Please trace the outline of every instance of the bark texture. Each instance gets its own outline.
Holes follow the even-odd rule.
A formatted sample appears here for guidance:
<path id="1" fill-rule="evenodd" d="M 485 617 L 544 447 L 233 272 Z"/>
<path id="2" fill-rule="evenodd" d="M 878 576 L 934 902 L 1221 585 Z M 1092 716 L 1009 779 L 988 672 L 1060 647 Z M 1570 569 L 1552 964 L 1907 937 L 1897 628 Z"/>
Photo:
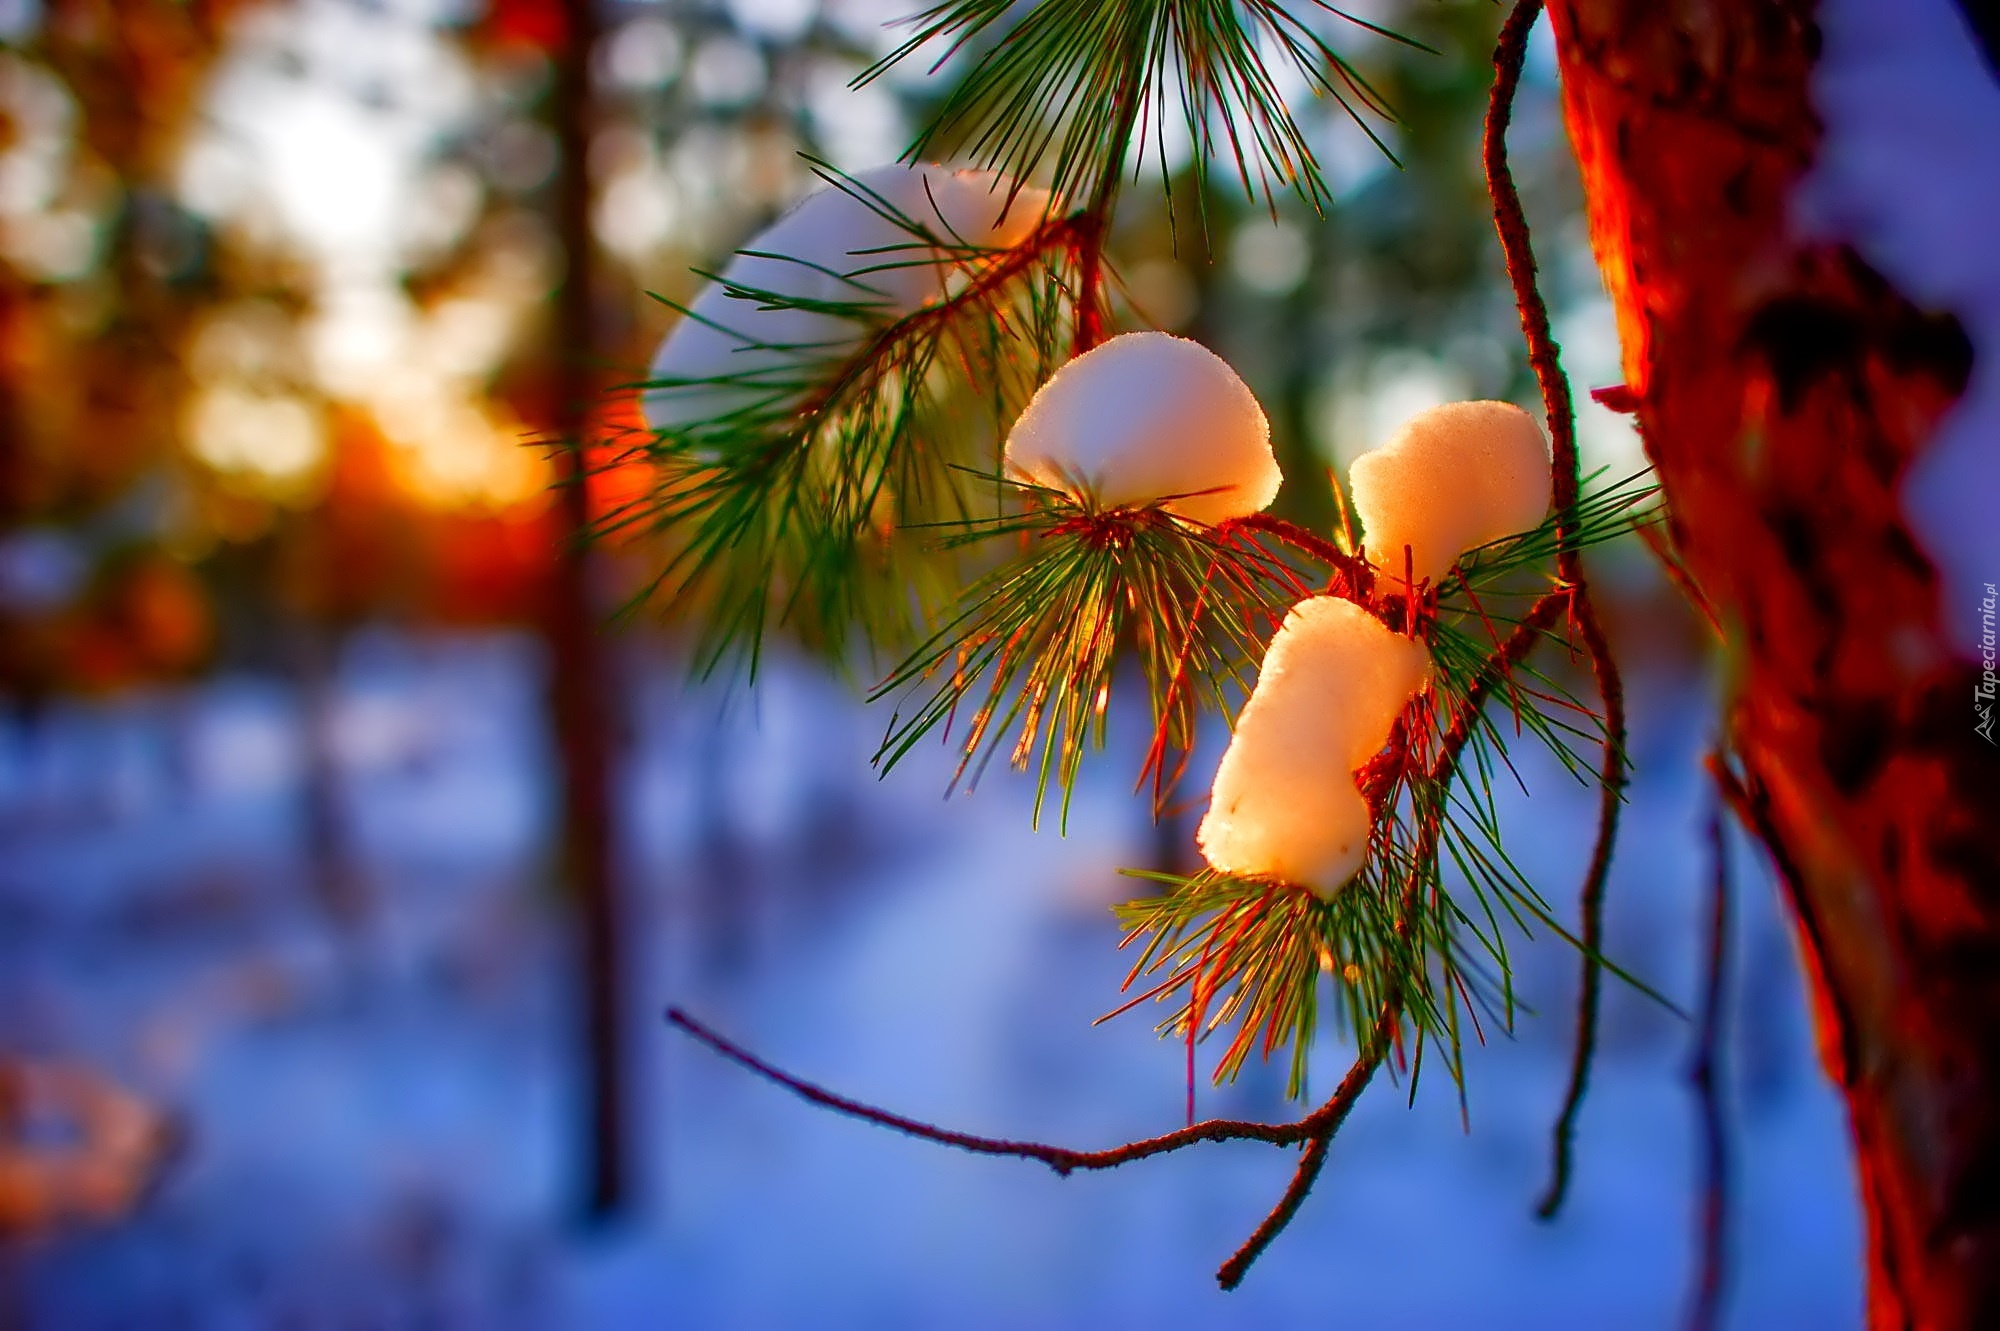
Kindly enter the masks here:
<path id="1" fill-rule="evenodd" d="M 1896 504 L 1900 479 L 1966 381 L 1971 351 L 1956 323 L 1923 316 L 1847 250 L 1798 240 L 1788 222 L 1788 202 L 1818 143 L 1808 84 L 1817 47 L 1812 0 L 1553 0 L 1566 118 L 1583 175 L 1594 247 L 1618 312 L 1627 388 L 1672 508 L 1675 547 L 1725 626 L 1731 695 L 1727 734 L 1743 768 L 1746 811 L 1789 888 L 1818 1010 L 1824 1065 L 1848 1098 L 1869 1232 L 1871 1327 L 2000 1327 L 2000 753 L 1973 732 L 1973 668 L 1949 653 L 1940 614 L 1977 614 L 1977 606 L 1939 607 L 1936 580 Z"/>

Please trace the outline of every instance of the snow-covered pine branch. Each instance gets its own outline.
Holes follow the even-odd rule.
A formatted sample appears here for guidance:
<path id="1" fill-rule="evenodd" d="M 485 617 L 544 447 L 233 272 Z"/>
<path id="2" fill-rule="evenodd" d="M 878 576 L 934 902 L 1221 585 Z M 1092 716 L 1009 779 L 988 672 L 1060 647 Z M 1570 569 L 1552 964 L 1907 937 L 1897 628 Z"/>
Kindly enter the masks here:
<path id="1" fill-rule="evenodd" d="M 650 428 L 673 431 L 734 418 L 779 418 L 859 351 L 869 332 L 947 296 L 955 274 L 983 252 L 1019 245 L 1044 218 L 1050 198 L 1044 191 L 1019 187 L 998 172 L 898 163 L 831 180 L 750 241 L 701 292 L 657 350 L 641 406 Z"/>

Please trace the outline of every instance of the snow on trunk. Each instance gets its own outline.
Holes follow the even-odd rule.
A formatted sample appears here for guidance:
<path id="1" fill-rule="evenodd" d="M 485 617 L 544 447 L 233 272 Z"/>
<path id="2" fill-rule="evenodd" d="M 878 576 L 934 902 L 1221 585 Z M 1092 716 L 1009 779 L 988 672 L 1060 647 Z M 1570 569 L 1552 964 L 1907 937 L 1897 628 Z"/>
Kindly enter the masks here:
<path id="1" fill-rule="evenodd" d="M 1548 440 L 1528 412 L 1503 401 L 1446 403 L 1417 414 L 1383 446 L 1357 457 L 1349 470 L 1353 506 L 1363 525 L 1367 554 L 1384 575 L 1400 583 L 1408 566 L 1411 579 L 1438 584 L 1463 552 L 1537 526 L 1549 511 L 1552 474 Z"/>
<path id="2" fill-rule="evenodd" d="M 1048 208 L 1047 192 L 1025 188 L 1013 194 L 1009 179 L 993 171 L 952 169 L 928 163 L 879 167 L 817 190 L 745 246 L 721 273 L 723 281 L 706 284 L 655 354 L 648 377 L 661 383 L 644 394 L 641 408 L 651 429 L 668 430 L 738 414 L 763 415 L 826 379 L 833 364 L 857 351 L 872 329 L 940 300 L 965 257 L 960 248 L 1001 249 L 1018 244 L 1032 232 Z M 782 297 L 782 306 L 729 290 L 733 287 Z M 807 307 L 817 305 L 866 306 L 866 314 Z"/>
<path id="3" fill-rule="evenodd" d="M 1197 844 L 1212 867 L 1225 873 L 1278 878 L 1329 899 L 1354 877 L 1364 860 L 1371 818 L 1354 773 L 1382 750 L 1400 713 L 1431 678 L 1430 654 L 1421 643 L 1398 635 L 1368 612 L 1342 598 L 1314 597 L 1295 604 L 1270 644 L 1253 693 L 1243 709 L 1215 777 L 1210 808 L 1197 831 Z"/>
<path id="4" fill-rule="evenodd" d="M 1155 504 L 1190 520 L 1211 524 L 1260 511 L 1274 499 L 1283 477 L 1270 449 L 1268 421 L 1251 390 L 1227 363 L 1199 343 L 1158 332 L 1135 332 L 1116 337 L 1066 364 L 1043 385 L 1016 422 L 1006 443 L 1005 462 L 1010 475 L 1064 491 L 1101 508 Z"/>
<path id="5" fill-rule="evenodd" d="M 1819 19 L 1826 47 L 1814 75 L 1814 97 L 1825 127 L 1821 156 L 1796 201 L 1807 230 L 1850 242 L 1914 302 L 1957 315 L 1975 346 L 1974 370 L 1968 390 L 1911 468 L 1902 496 L 1912 533 L 1940 570 L 1944 601 L 1940 620 L 1962 650 L 1992 663 L 1992 643 L 1981 610 L 2000 571 L 2000 446 L 2000 250 L 1991 243 L 2000 194 L 2000 88 L 1958 6 L 1950 0 L 1827 0 Z"/>

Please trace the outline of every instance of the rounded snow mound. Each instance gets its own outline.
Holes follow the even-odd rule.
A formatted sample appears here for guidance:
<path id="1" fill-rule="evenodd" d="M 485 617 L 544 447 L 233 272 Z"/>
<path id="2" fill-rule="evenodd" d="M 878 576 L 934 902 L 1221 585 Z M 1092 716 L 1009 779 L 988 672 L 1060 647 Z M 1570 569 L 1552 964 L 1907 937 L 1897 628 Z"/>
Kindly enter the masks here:
<path id="1" fill-rule="evenodd" d="M 1354 773 L 1382 750 L 1400 713 L 1431 678 L 1432 662 L 1424 644 L 1395 633 L 1369 612 L 1343 599 L 1323 596 L 1305 599 L 1292 608 L 1270 644 L 1251 697 L 1244 706 L 1214 779 L 1210 808 L 1196 832 L 1199 849 L 1212 867 L 1225 873 L 1279 878 L 1329 899 L 1353 878 L 1365 858 L 1371 818 Z"/>
<path id="2" fill-rule="evenodd" d="M 1507 402 L 1471 401 L 1439 405 L 1413 416 L 1386 444 L 1355 459 L 1349 471 L 1353 506 L 1362 524 L 1368 557 L 1387 577 L 1399 582 L 1404 578 L 1407 546 L 1411 578 L 1438 584 L 1464 551 L 1538 526 L 1549 510 L 1552 474 L 1549 445 L 1540 425 L 1525 411 Z"/>
<path id="3" fill-rule="evenodd" d="M 1155 503 L 1185 518 L 1211 524 L 1260 511 L 1274 499 L 1283 477 L 1270 448 L 1268 422 L 1252 391 L 1226 362 L 1199 343 L 1160 332 L 1135 332 L 1116 337 L 1067 363 L 1043 385 L 1015 423 L 1005 446 L 1008 473 L 1028 481 L 1060 489 L 1103 507 L 1129 507 Z"/>

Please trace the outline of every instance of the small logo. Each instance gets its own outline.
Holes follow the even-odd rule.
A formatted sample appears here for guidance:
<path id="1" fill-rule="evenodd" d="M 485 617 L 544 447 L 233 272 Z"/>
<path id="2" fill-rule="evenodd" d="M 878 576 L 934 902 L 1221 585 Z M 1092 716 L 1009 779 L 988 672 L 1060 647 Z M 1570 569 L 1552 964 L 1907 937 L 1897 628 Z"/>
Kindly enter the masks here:
<path id="1" fill-rule="evenodd" d="M 1996 605 L 2000 603 L 2000 595 L 1993 582 L 1984 584 L 1985 593 L 1980 609 L 1981 627 L 1979 651 L 1982 669 L 1974 690 L 1975 732 L 1990 743 L 2000 747 L 2000 740 L 1996 740 L 1994 707 L 1996 692 L 2000 692 L 2000 641 L 1996 641 Z"/>

